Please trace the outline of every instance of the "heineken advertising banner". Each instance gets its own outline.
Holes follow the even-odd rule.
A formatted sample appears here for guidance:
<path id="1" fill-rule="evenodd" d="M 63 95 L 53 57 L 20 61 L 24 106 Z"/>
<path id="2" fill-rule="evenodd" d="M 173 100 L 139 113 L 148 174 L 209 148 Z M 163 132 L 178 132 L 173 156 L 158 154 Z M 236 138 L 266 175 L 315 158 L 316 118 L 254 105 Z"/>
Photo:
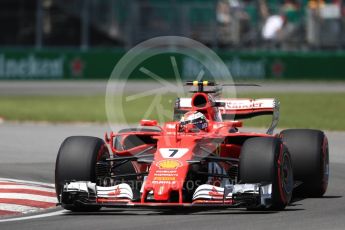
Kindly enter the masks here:
<path id="1" fill-rule="evenodd" d="M 6 49 L 0 51 L 0 79 L 107 79 L 110 75 L 113 69 L 116 64 L 124 54 L 125 50 L 92 50 L 85 52 L 78 50 L 61 49 L 57 50 L 44 50 L 40 51 L 29 49 Z M 228 67 L 230 71 L 235 79 L 345 79 L 345 52 L 340 53 L 326 52 L 311 52 L 307 53 L 293 52 L 225 52 L 223 51 L 218 53 Z M 159 73 L 159 75 L 168 78 L 174 77 L 169 59 L 171 54 L 167 54 L 159 57 L 154 57 L 144 63 L 150 69 Z M 190 80 L 199 73 L 201 67 L 199 63 L 189 57 L 179 55 L 175 55 L 182 76 Z M 146 76 L 140 74 L 134 71 L 133 78 L 144 79 Z"/>
<path id="2" fill-rule="evenodd" d="M 32 54 L 15 57 L 10 57 L 5 54 L 0 54 L 0 77 L 3 78 L 63 78 L 64 74 L 64 58 L 62 57 L 47 58 L 43 57 L 38 57 Z"/>
<path id="3" fill-rule="evenodd" d="M 44 50 L 40 51 L 19 49 L 7 50 L 0 50 L 0 79 L 79 79 L 108 78 L 114 66 L 124 53 L 124 51 L 111 52 L 107 51 L 93 51 L 87 52 L 68 50 Z"/>

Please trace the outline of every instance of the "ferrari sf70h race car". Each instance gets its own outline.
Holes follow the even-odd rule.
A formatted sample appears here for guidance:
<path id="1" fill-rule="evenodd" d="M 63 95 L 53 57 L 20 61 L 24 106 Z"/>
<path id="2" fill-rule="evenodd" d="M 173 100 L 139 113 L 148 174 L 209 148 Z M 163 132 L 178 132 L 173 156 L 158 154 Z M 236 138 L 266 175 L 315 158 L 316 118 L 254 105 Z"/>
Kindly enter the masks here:
<path id="1" fill-rule="evenodd" d="M 121 130 L 117 133 L 105 134 L 105 140 L 88 136 L 73 136 L 66 138 L 60 147 L 56 161 L 55 178 L 56 191 L 59 203 L 65 209 L 73 211 L 96 211 L 103 207 L 149 207 L 170 208 L 174 207 L 233 208 L 246 208 L 252 210 L 282 210 L 291 202 L 293 193 L 304 197 L 321 197 L 326 192 L 329 172 L 329 157 L 327 136 L 321 131 L 306 129 L 292 129 L 284 130 L 278 134 L 273 133 L 279 119 L 279 102 L 274 99 L 225 99 L 220 97 L 221 86 L 213 82 L 203 81 L 192 81 L 185 84 L 191 87 L 192 98 L 177 98 L 174 109 L 174 121 L 159 125 L 156 120 L 140 120 L 140 126 Z M 273 115 L 272 123 L 266 133 L 240 131 L 244 119 L 267 114 Z"/>

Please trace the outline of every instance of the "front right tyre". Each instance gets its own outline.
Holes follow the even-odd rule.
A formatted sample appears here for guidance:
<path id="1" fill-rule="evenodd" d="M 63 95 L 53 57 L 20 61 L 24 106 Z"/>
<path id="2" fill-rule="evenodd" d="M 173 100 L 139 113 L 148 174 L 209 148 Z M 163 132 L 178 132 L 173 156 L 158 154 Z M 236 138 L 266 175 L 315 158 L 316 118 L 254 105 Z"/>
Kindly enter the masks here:
<path id="1" fill-rule="evenodd" d="M 271 205 L 268 209 L 275 210 L 283 210 L 290 202 L 292 195 L 294 182 L 293 175 L 292 165 L 289 152 L 288 152 L 286 147 L 282 143 L 280 138 L 272 137 L 255 137 L 246 140 L 242 147 L 240 156 L 239 171 L 240 183 L 259 183 L 263 184 L 268 183 L 272 184 L 272 192 Z M 250 208 L 250 210 L 262 209 L 261 207 L 254 208 Z"/>

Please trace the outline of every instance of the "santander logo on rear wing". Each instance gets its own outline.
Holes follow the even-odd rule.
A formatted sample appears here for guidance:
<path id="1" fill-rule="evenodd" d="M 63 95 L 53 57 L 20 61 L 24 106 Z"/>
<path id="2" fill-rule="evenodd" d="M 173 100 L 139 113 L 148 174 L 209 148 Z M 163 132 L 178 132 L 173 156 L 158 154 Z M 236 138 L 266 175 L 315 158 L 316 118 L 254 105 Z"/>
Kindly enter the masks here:
<path id="1" fill-rule="evenodd" d="M 241 119 L 250 118 L 255 116 L 262 115 L 272 114 L 277 110 L 279 110 L 279 103 L 277 100 L 273 99 L 221 99 L 216 101 L 219 102 L 224 105 L 223 107 L 219 107 L 219 109 L 223 117 L 223 119 L 227 119 L 227 116 L 232 115 L 230 116 L 235 116 L 236 118 Z"/>
<path id="2" fill-rule="evenodd" d="M 276 106 L 278 100 L 270 98 L 264 99 L 217 99 L 216 102 L 224 106 L 218 106 L 218 107 L 224 114 L 229 113 L 233 114 L 234 113 L 238 111 L 241 112 L 245 111 L 249 112 L 262 111 L 262 110 L 274 112 L 273 111 Z M 191 102 L 192 98 L 180 98 L 178 102 L 179 103 L 178 107 L 182 109 L 189 109 L 192 107 Z"/>
<path id="3" fill-rule="evenodd" d="M 272 115 L 272 122 L 270 127 L 267 132 L 272 134 L 274 129 L 278 123 L 279 117 L 279 101 L 273 98 L 252 99 L 242 98 L 236 99 L 238 98 L 231 99 L 222 98 L 214 100 L 218 105 L 217 107 L 221 115 L 223 120 L 244 119 L 262 115 Z M 175 111 L 186 111 L 192 108 L 192 98 L 179 98 L 176 102 Z"/>
<path id="4" fill-rule="evenodd" d="M 219 99 L 221 100 L 217 100 L 217 102 L 222 102 L 226 105 L 223 107 L 225 110 L 225 112 L 228 111 L 230 112 L 234 110 L 236 111 L 239 110 L 252 110 L 252 111 L 256 110 L 260 110 L 264 109 L 273 111 L 275 102 L 275 99 Z"/>

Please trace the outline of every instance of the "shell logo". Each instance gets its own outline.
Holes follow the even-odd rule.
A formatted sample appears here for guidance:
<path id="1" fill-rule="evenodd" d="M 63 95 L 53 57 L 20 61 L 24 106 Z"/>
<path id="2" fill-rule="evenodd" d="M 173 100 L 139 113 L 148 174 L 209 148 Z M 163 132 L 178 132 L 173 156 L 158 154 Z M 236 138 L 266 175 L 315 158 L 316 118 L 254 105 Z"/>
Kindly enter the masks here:
<path id="1" fill-rule="evenodd" d="M 172 160 L 168 159 L 170 160 L 163 160 L 156 163 L 157 167 L 159 167 L 161 169 L 177 169 L 177 168 L 182 166 L 182 163 L 179 161 L 175 160 Z"/>

